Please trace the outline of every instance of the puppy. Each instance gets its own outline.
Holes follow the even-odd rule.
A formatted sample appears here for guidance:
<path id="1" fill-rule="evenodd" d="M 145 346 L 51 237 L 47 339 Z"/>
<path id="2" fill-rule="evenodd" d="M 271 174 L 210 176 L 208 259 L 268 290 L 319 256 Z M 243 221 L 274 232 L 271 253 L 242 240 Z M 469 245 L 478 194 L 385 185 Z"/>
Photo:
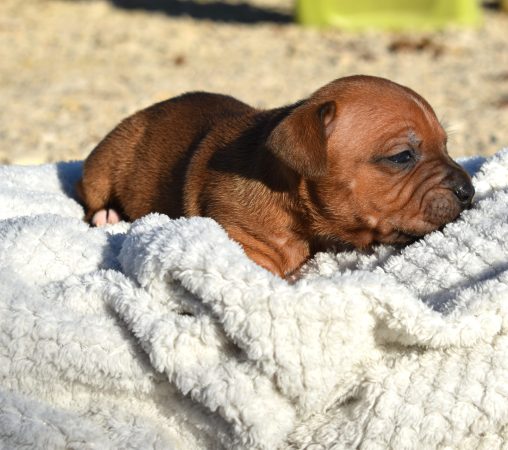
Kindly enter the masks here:
<path id="1" fill-rule="evenodd" d="M 452 221 L 471 204 L 474 191 L 469 175 L 446 153 L 447 136 L 430 105 L 414 91 L 385 79 L 367 76 L 354 76 L 338 79 L 319 89 L 308 98 L 291 105 L 270 110 L 259 110 L 228 96 L 200 92 L 190 93 L 156 104 L 125 119 L 102 140 L 86 160 L 82 177 L 76 188 L 86 210 L 86 220 L 97 226 L 123 219 L 134 220 L 151 212 L 159 212 L 174 218 L 185 216 L 204 216 L 214 218 L 257 264 L 282 277 L 286 277 L 301 266 L 323 243 L 347 243 L 362 250 L 374 243 L 407 243 Z"/>

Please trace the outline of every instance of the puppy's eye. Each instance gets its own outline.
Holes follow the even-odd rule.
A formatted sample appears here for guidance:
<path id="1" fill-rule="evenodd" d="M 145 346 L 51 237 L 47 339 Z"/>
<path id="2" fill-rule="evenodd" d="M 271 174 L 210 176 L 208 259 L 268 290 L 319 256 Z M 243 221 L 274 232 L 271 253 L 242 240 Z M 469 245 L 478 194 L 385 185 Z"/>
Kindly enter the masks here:
<path id="1" fill-rule="evenodd" d="M 386 157 L 386 159 L 393 163 L 402 165 L 411 162 L 413 159 L 413 152 L 410 150 L 406 150 L 404 151 L 399 153 L 388 157 Z"/>

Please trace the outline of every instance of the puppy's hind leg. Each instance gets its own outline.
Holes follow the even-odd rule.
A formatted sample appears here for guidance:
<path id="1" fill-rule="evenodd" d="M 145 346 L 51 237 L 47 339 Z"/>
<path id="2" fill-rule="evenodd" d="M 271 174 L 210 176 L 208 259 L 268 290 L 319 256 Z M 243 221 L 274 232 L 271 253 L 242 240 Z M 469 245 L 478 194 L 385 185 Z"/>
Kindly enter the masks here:
<path id="1" fill-rule="evenodd" d="M 109 207 L 112 195 L 112 190 L 111 181 L 107 173 L 107 168 L 103 167 L 96 167 L 93 160 L 87 160 L 84 169 L 83 177 L 76 185 L 76 191 L 85 208 L 85 215 L 84 220 L 94 226 L 101 226 L 120 222 L 120 215 L 113 209 Z"/>

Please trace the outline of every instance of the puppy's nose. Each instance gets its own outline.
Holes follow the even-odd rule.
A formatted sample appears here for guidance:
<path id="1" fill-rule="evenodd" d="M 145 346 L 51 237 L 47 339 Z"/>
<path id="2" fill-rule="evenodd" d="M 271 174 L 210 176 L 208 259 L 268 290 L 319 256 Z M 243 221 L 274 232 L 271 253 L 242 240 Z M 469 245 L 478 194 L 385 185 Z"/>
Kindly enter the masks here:
<path id="1" fill-rule="evenodd" d="M 455 184 L 452 189 L 459 201 L 464 207 L 468 207 L 470 205 L 474 195 L 475 191 L 473 186 L 469 179 L 462 179 Z"/>

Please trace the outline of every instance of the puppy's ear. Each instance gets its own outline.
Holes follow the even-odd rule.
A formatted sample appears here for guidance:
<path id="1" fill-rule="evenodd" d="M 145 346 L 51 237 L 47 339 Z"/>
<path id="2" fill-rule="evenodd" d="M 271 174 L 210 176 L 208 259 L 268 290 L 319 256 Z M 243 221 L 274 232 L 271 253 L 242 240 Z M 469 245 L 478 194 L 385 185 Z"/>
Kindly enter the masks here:
<path id="1" fill-rule="evenodd" d="M 336 112 L 335 102 L 331 101 L 319 104 L 304 103 L 296 108 L 276 126 L 268 137 L 267 144 L 272 153 L 292 169 L 306 178 L 316 178 L 325 174 L 327 163 L 327 153 L 326 148 L 327 140 L 333 130 Z"/>

